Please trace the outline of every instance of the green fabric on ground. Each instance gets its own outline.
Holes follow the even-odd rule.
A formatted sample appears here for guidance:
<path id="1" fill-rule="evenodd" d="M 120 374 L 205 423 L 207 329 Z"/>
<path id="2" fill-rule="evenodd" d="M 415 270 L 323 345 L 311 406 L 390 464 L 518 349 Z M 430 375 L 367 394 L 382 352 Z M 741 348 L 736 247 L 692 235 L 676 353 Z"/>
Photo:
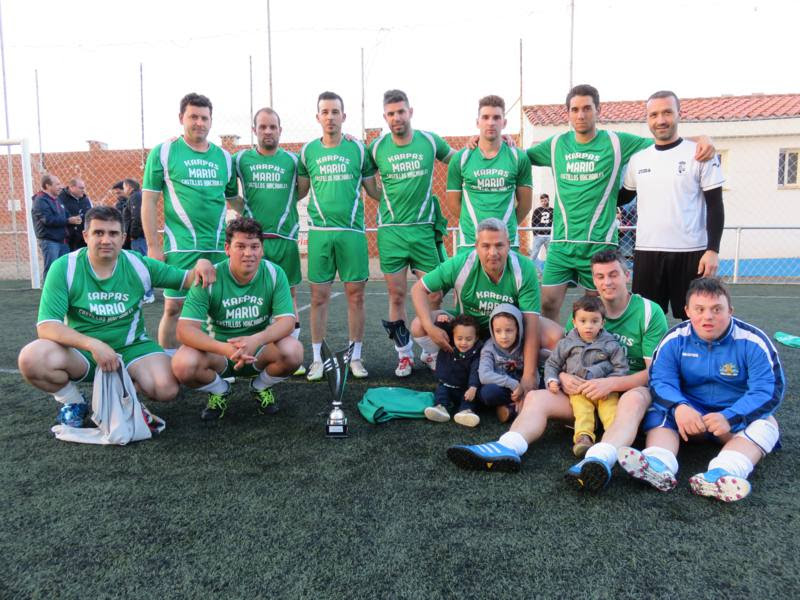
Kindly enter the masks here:
<path id="1" fill-rule="evenodd" d="M 377 387 L 368 389 L 358 404 L 358 408 L 363 417 L 370 423 L 381 423 L 398 418 L 424 418 L 424 409 L 434 404 L 434 395 L 430 392 L 423 392 L 405 388 L 391 387 Z"/>
<path id="2" fill-rule="evenodd" d="M 791 347 L 796 348 L 800 348 L 800 336 L 794 335 L 788 333 L 777 331 L 774 335 L 775 339 L 782 344 Z"/>

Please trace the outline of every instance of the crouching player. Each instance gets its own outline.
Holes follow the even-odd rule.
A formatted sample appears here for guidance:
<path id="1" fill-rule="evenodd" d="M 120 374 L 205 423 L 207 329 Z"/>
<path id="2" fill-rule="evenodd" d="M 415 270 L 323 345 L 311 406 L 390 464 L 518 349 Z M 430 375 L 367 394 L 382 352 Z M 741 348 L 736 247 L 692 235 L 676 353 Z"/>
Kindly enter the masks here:
<path id="1" fill-rule="evenodd" d="M 173 357 L 172 368 L 179 381 L 189 387 L 210 393 L 207 404 L 200 417 L 206 422 L 222 418 L 227 408 L 230 385 L 223 377 L 252 377 L 251 389 L 264 413 L 271 414 L 277 411 L 277 404 L 271 388 L 294 372 L 302 362 L 303 352 L 300 342 L 291 336 L 296 323 L 291 293 L 285 273 L 279 266 L 263 259 L 262 226 L 252 218 L 237 218 L 226 227 L 225 249 L 228 259 L 217 264 L 217 281 L 207 289 L 197 286 L 190 290 L 177 326 L 177 336 L 182 345 Z"/>
<path id="2" fill-rule="evenodd" d="M 664 492 L 675 487 L 678 464 L 676 457 L 681 439 L 687 442 L 690 437 L 705 436 L 722 444 L 722 451 L 709 463 L 708 471 L 690 477 L 689 483 L 693 493 L 729 502 L 745 498 L 752 489 L 747 479 L 755 464 L 779 443 L 779 428 L 773 414 L 781 402 L 784 392 L 784 375 L 777 352 L 770 340 L 761 330 L 732 316 L 729 292 L 719 280 L 712 278 L 695 279 L 688 288 L 686 306 L 689 320 L 672 328 L 657 347 L 651 368 L 650 383 L 654 401 L 643 422 L 647 447 L 643 452 L 627 447 L 619 448 L 618 461 L 628 473 Z"/>
<path id="3" fill-rule="evenodd" d="M 25 346 L 19 355 L 19 368 L 24 378 L 34 386 L 51 394 L 65 406 L 59 416 L 70 415 L 68 425 L 80 426 L 89 409 L 75 382 L 93 380 L 96 367 L 111 372 L 119 367 L 118 353 L 122 357 L 132 381 L 143 394 L 157 401 L 173 400 L 179 388 L 170 368 L 170 359 L 160 346 L 149 338 L 145 330 L 141 308 L 144 298 L 150 294 L 153 286 L 177 289 L 189 287 L 194 279 L 195 271 L 205 286 L 214 281 L 215 270 L 209 261 L 201 258 L 191 272 L 122 249 L 125 238 L 122 215 L 114 208 L 98 205 L 86 213 L 83 236 L 88 246 L 61 257 L 52 265 L 41 296 L 37 326 L 38 339 Z"/>

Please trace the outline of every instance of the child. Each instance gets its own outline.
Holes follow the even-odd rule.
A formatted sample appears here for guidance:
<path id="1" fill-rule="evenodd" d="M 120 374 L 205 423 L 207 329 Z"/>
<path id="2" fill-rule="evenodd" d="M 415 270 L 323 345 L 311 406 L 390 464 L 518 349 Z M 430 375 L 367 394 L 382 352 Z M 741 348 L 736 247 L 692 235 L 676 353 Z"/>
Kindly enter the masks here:
<path id="1" fill-rule="evenodd" d="M 559 373 L 564 372 L 586 380 L 611 376 L 622 376 L 628 374 L 628 364 L 625 351 L 613 335 L 604 330 L 605 307 L 597 296 L 582 296 L 573 305 L 573 328 L 557 345 L 553 353 L 548 359 L 545 366 L 545 380 L 548 390 L 554 394 L 560 391 Z M 605 429 L 614 421 L 619 393 L 613 392 L 604 398 L 593 400 L 579 393 L 569 396 L 575 419 L 573 454 L 581 459 L 595 442 L 595 406 Z"/>
<path id="2" fill-rule="evenodd" d="M 474 411 L 479 387 L 478 368 L 481 346 L 478 336 L 478 324 L 474 317 L 467 315 L 460 315 L 446 325 L 452 330 L 451 343 L 454 348 L 453 352 L 439 350 L 435 371 L 439 383 L 435 392 L 436 405 L 425 409 L 424 414 L 430 420 L 437 422 L 446 422 L 450 420 L 450 408 L 454 405 L 459 408 L 453 418 L 457 424 L 469 427 L 476 427 L 481 420 Z M 447 315 L 441 315 L 446 324 Z"/>
<path id="3" fill-rule="evenodd" d="M 522 400 L 522 390 L 519 385 L 523 367 L 523 324 L 522 315 L 518 308 L 510 304 L 504 303 L 495 307 L 490 316 L 489 327 L 492 338 L 482 347 L 479 374 L 481 385 L 481 402 L 486 405 L 496 407 L 498 418 L 503 423 L 513 419 L 517 413 L 517 403 Z"/>

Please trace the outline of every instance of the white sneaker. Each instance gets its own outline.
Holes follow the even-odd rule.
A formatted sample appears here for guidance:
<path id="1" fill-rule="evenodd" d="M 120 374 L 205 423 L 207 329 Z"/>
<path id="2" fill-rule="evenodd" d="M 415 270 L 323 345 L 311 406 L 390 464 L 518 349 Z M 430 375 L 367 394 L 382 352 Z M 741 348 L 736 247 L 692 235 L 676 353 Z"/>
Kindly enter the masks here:
<path id="1" fill-rule="evenodd" d="M 471 410 L 467 409 L 456 413 L 453 418 L 455 422 L 463 426 L 470 427 L 476 427 L 480 422 L 480 417 Z"/>
<path id="2" fill-rule="evenodd" d="M 368 372 L 363 365 L 362 360 L 358 359 L 359 360 L 350 360 L 350 369 L 352 374 L 355 378 L 360 379 L 368 377 Z"/>
<path id="3" fill-rule="evenodd" d="M 323 363 L 320 361 L 315 361 L 310 364 L 308 368 L 308 372 L 306 376 L 308 381 L 318 381 L 322 380 L 323 376 Z"/>
<path id="4" fill-rule="evenodd" d="M 395 370 L 395 375 L 398 377 L 406 377 L 410 376 L 412 372 L 413 358 L 404 356 L 405 357 L 400 357 L 398 364 Z"/>
<path id="5" fill-rule="evenodd" d="M 429 420 L 441 423 L 446 422 L 450 420 L 450 415 L 446 408 L 440 404 L 436 404 L 438 405 L 427 407 L 425 408 L 424 413 L 425 417 Z"/>
<path id="6" fill-rule="evenodd" d="M 420 361 L 428 367 L 431 371 L 435 371 L 438 353 L 431 354 L 423 350 L 420 355 Z"/>

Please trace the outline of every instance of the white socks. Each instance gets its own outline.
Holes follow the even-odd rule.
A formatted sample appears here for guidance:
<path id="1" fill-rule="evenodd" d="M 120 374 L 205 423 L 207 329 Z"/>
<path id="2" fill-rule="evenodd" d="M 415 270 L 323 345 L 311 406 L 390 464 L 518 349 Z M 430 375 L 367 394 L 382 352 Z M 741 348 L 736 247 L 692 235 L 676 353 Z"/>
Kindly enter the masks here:
<path id="1" fill-rule="evenodd" d="M 85 400 L 81 394 L 76 384 L 70 381 L 61 389 L 53 393 L 55 399 L 63 404 L 85 403 Z"/>
<path id="2" fill-rule="evenodd" d="M 723 469 L 732 475 L 745 479 L 749 476 L 752 471 L 754 466 L 747 456 L 737 451 L 723 450 L 715 458 L 710 461 L 708 468 L 710 470 L 717 468 Z"/>
<path id="3" fill-rule="evenodd" d="M 357 360 L 361 360 L 361 356 L 362 346 L 363 342 L 359 341 L 355 342 L 350 339 L 349 344 L 353 344 L 353 351 L 352 355 L 351 360 L 355 361 Z"/>
<path id="4" fill-rule="evenodd" d="M 593 458 L 603 461 L 609 468 L 613 467 L 617 460 L 617 448 L 611 444 L 603 442 L 598 442 L 589 448 L 585 456 L 586 459 Z"/>
<path id="5" fill-rule="evenodd" d="M 215 374 L 215 379 L 210 383 L 198 388 L 197 387 L 198 391 L 209 392 L 209 393 L 220 394 L 227 392 L 230 387 L 230 384 L 219 376 L 219 374 Z"/>
<path id="6" fill-rule="evenodd" d="M 426 353 L 434 355 L 439 352 L 439 347 L 433 342 L 429 336 L 424 336 L 420 337 L 415 337 L 414 340 L 422 349 Z"/>
<path id="7" fill-rule="evenodd" d="M 288 378 L 285 376 L 278 376 L 278 377 L 269 375 L 265 369 L 258 376 L 252 380 L 252 387 L 257 390 L 260 390 L 271 387 Z"/>
<path id="8" fill-rule="evenodd" d="M 395 346 L 399 358 L 407 357 L 405 358 L 413 358 L 413 342 L 410 341 L 406 346 L 402 347 Z"/>
<path id="9" fill-rule="evenodd" d="M 322 343 L 312 343 L 313 362 L 322 362 L 321 353 L 321 349 Z"/>
<path id="10" fill-rule="evenodd" d="M 528 450 L 528 444 L 524 437 L 519 432 L 510 431 L 503 434 L 497 442 L 511 449 L 519 456 L 523 455 Z"/>
<path id="11" fill-rule="evenodd" d="M 669 450 L 664 448 L 654 446 L 646 448 L 642 452 L 643 455 L 648 457 L 652 456 L 660 460 L 669 470 L 673 475 L 677 474 L 679 467 L 676 456 Z"/>

